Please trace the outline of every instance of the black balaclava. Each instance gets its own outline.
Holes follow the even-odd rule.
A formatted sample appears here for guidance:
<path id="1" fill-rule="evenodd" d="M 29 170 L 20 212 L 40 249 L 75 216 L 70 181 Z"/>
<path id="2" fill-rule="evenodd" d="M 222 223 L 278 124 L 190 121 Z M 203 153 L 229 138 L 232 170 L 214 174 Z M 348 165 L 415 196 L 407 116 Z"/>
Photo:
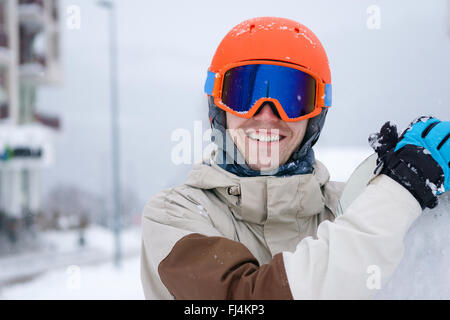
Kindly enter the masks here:
<path id="1" fill-rule="evenodd" d="M 328 108 L 323 108 L 321 113 L 317 116 L 309 119 L 308 126 L 303 140 L 299 147 L 294 151 L 289 159 L 285 164 L 274 170 L 270 171 L 259 171 L 251 169 L 245 162 L 242 156 L 234 143 L 232 145 L 232 150 L 227 150 L 227 144 L 222 141 L 216 141 L 217 139 L 212 139 L 218 147 L 218 153 L 217 164 L 227 171 L 242 177 L 263 176 L 267 175 L 278 176 L 290 176 L 300 174 L 308 174 L 313 172 L 313 165 L 315 161 L 314 153 L 312 148 L 317 141 L 319 137 L 324 124 Z M 209 114 L 211 122 L 211 127 L 215 130 L 219 130 L 224 138 L 227 136 L 226 129 L 226 115 L 225 111 L 217 107 L 212 96 L 208 96 Z"/>

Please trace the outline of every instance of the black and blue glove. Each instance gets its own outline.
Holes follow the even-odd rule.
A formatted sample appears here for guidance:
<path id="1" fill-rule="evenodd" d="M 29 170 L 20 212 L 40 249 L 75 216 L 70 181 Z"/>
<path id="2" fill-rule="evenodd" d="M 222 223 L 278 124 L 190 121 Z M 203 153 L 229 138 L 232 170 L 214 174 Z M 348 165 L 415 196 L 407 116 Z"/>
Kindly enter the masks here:
<path id="1" fill-rule="evenodd" d="M 374 134 L 369 137 L 369 143 L 378 155 L 378 164 L 376 172 L 387 175 L 405 187 L 418 201 L 423 208 L 434 208 L 438 203 L 438 195 L 450 190 L 450 122 L 444 122 L 432 117 L 420 117 L 411 123 L 399 138 L 396 125 L 386 121 L 379 133 Z"/>

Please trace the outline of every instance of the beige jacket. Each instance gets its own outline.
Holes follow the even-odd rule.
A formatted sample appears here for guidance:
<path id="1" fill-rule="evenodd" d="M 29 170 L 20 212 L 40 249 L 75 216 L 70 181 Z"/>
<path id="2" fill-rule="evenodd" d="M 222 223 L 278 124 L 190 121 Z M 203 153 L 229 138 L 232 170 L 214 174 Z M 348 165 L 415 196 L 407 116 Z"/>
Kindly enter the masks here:
<path id="1" fill-rule="evenodd" d="M 401 257 L 403 248 L 402 239 L 409 226 L 421 211 L 419 204 L 404 188 L 386 176 L 377 177 L 367 189 L 347 211 L 344 216 L 335 219 L 334 214 L 344 183 L 329 182 L 329 173 L 322 163 L 316 160 L 313 174 L 298 175 L 287 177 L 238 177 L 225 171 L 214 163 L 195 165 L 184 185 L 163 191 L 157 195 L 146 204 L 142 218 L 143 237 L 141 275 L 144 292 L 147 299 L 257 299 L 368 298 L 374 293 L 367 287 L 368 267 L 374 265 L 380 268 L 383 282 L 391 274 Z"/>

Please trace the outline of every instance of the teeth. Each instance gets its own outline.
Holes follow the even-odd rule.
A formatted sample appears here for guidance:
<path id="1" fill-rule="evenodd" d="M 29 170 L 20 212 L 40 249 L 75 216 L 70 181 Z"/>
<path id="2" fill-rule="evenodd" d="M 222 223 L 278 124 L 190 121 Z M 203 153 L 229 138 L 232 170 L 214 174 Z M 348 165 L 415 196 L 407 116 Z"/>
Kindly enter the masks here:
<path id="1" fill-rule="evenodd" d="M 269 142 L 278 141 L 280 140 L 280 136 L 278 135 L 273 135 L 267 136 L 269 135 L 264 135 L 253 133 L 248 134 L 248 135 L 250 139 L 259 141 L 264 142 Z"/>

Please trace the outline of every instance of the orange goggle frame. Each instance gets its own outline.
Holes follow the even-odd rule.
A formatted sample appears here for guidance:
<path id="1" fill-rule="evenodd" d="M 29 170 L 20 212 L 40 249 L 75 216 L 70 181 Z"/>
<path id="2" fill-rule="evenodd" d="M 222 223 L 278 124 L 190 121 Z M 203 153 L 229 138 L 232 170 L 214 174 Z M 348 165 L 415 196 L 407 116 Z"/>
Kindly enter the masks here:
<path id="1" fill-rule="evenodd" d="M 250 60 L 242 62 L 232 63 L 227 65 L 216 73 L 208 70 L 208 73 L 204 88 L 206 93 L 214 98 L 214 103 L 223 110 L 239 117 L 250 119 L 258 110 L 264 102 L 272 102 L 275 106 L 282 120 L 289 122 L 295 122 L 314 117 L 320 114 L 322 108 L 326 108 L 331 106 L 331 84 L 327 84 L 322 81 L 318 75 L 304 67 L 294 64 L 276 61 L 264 60 Z M 224 104 L 222 100 L 222 96 L 223 82 L 227 71 L 234 68 L 247 65 L 256 65 L 259 64 L 263 64 L 287 67 L 298 70 L 309 75 L 314 78 L 316 87 L 315 90 L 315 102 L 313 111 L 299 117 L 291 118 L 286 113 L 278 99 L 274 98 L 262 97 L 255 102 L 247 112 L 238 112 Z"/>

